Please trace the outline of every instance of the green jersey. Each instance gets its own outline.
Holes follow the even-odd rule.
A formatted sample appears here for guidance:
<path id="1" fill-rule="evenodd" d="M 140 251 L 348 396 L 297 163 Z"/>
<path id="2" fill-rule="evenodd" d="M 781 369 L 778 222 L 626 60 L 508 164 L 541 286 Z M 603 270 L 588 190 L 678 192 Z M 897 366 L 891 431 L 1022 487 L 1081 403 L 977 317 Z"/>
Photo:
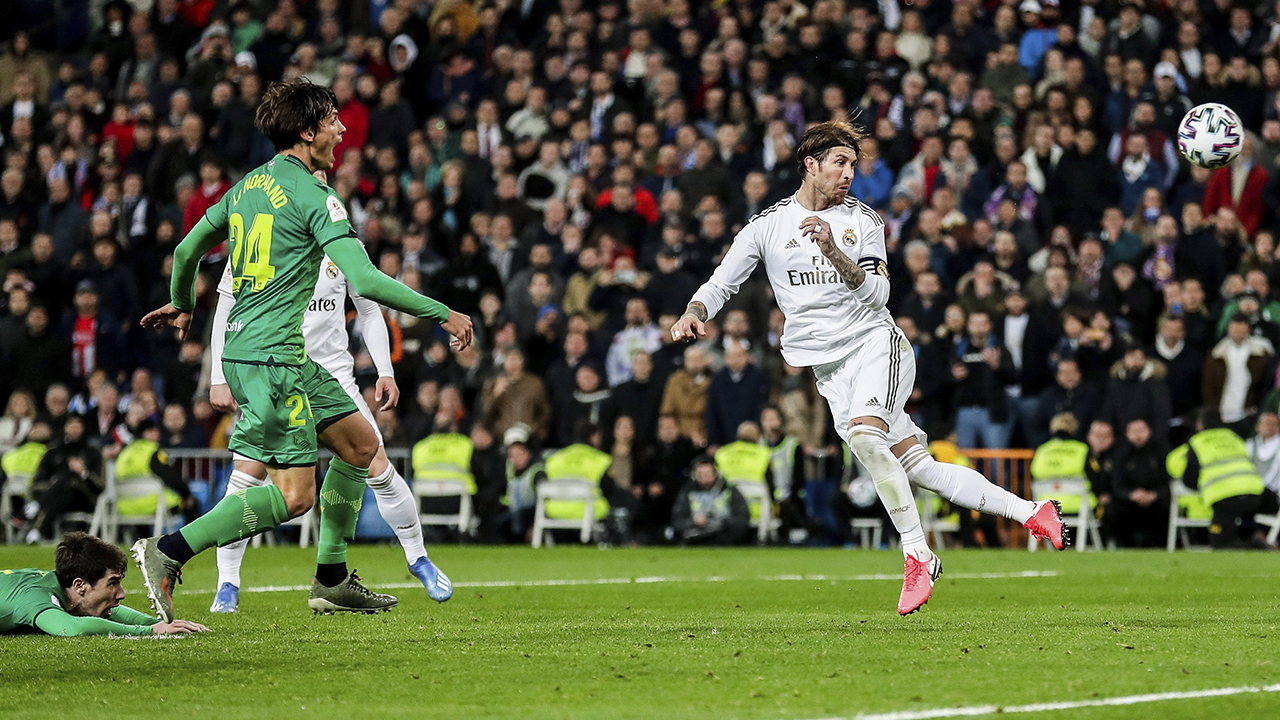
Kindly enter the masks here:
<path id="1" fill-rule="evenodd" d="M 53 609 L 60 610 L 65 602 L 64 593 L 55 572 L 30 569 L 0 571 L 0 633 L 7 633 L 19 630 L 34 629 L 36 617 L 44 611 Z"/>
<path id="2" fill-rule="evenodd" d="M 124 606 L 112 608 L 109 618 L 72 616 L 63 609 L 67 599 L 55 572 L 32 569 L 14 570 L 0 570 L 0 634 L 43 632 L 47 634 L 65 636 L 104 635 L 150 635 L 156 618 Z"/>
<path id="3" fill-rule="evenodd" d="M 273 159 L 247 174 L 205 216 L 213 226 L 227 229 L 230 243 L 232 288 L 236 301 L 227 321 L 224 359 L 252 363 L 300 365 L 307 359 L 301 325 L 316 284 L 319 267 L 327 244 L 342 238 L 357 236 L 342 202 L 330 187 L 319 181 L 301 161 L 289 155 L 277 154 Z"/>

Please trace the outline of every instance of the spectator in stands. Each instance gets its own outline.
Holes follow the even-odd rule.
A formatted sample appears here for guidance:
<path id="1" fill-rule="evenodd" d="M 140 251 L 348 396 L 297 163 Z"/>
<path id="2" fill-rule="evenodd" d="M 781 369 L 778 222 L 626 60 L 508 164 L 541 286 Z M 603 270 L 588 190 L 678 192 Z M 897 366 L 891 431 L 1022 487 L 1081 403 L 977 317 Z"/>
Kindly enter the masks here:
<path id="1" fill-rule="evenodd" d="M 502 371 L 485 382 L 481 399 L 481 411 L 483 422 L 497 433 L 504 433 L 516 424 L 523 424 L 532 438 L 545 438 L 548 433 L 551 410 L 542 380 L 525 372 L 523 352 L 513 347 L 504 354 Z"/>
<path id="2" fill-rule="evenodd" d="M 1083 379 L 1078 363 L 1072 359 L 1065 359 L 1058 362 L 1055 372 L 1055 383 L 1046 388 L 1040 399 L 1039 420 L 1036 426 L 1037 432 L 1047 436 L 1049 419 L 1059 414 L 1069 413 L 1076 417 L 1078 427 L 1088 427 L 1101 410 L 1102 402 L 1101 392 L 1094 384 Z"/>
<path id="3" fill-rule="evenodd" d="M 1202 399 L 1204 356 L 1199 350 L 1187 343 L 1185 323 L 1180 316 L 1165 315 L 1159 321 L 1159 332 L 1155 340 L 1154 351 L 1168 368 L 1167 381 L 1170 399 L 1171 426 L 1177 428 L 1188 424 L 1188 414 L 1202 405 Z M 1171 435 L 1171 443 L 1184 437 Z"/>
<path id="4" fill-rule="evenodd" d="M 614 335 L 606 359 L 606 369 L 609 387 L 615 387 L 631 378 L 632 359 L 639 352 L 654 353 L 661 345 L 661 330 L 652 322 L 647 302 L 643 298 L 637 297 L 627 301 L 625 312 L 625 327 Z"/>
<path id="5" fill-rule="evenodd" d="M 992 330 L 990 316 L 984 312 L 976 312 L 968 317 L 967 332 L 957 346 L 951 362 L 951 374 L 954 384 L 954 405 L 956 409 L 957 445 L 966 448 L 984 447 L 991 449 L 1001 449 L 1008 446 L 1010 432 L 1008 402 L 1004 387 L 1014 381 L 1015 375 L 1012 359 L 1007 349 L 1002 347 Z"/>
<path id="6" fill-rule="evenodd" d="M 1280 441 L 1280 417 L 1275 412 L 1265 411 L 1259 414 L 1255 435 L 1246 441 L 1249 456 L 1262 479 L 1266 488 L 1273 493 L 1280 493 Z"/>
<path id="7" fill-rule="evenodd" d="M 26 315 L 26 333 L 17 342 L 8 360 L 8 377 L 18 379 L 35 393 L 41 395 L 53 384 L 70 377 L 71 350 L 67 343 L 53 334 L 50 330 L 48 312 L 41 305 L 33 305 Z"/>
<path id="8" fill-rule="evenodd" d="M 706 397 L 706 429 L 708 446 L 714 448 L 733 442 L 737 435 L 739 424 L 759 418 L 761 410 L 768 399 L 769 390 L 767 380 L 760 368 L 751 363 L 748 351 L 741 343 L 734 342 L 725 349 L 725 367 L 713 376 Z"/>
<path id="9" fill-rule="evenodd" d="M 1113 462 L 1114 474 L 1112 503 L 1115 517 L 1110 526 L 1117 543 L 1124 547 L 1157 547 L 1164 543 L 1168 521 L 1169 479 L 1165 461 L 1169 448 L 1153 439 L 1148 421 L 1139 418 L 1131 420 L 1125 427 L 1126 444 L 1119 449 Z"/>
<path id="10" fill-rule="evenodd" d="M 1126 350 L 1122 359 L 1112 367 L 1099 419 L 1115 427 L 1128 427 L 1129 421 L 1139 418 L 1146 420 L 1152 437 L 1157 442 L 1167 446 L 1171 416 L 1171 400 L 1167 383 L 1167 368 L 1162 361 L 1149 358 L 1141 345 L 1133 345 Z"/>
<path id="11" fill-rule="evenodd" d="M 1252 416 L 1262 399 L 1266 372 L 1274 355 L 1274 349 L 1268 340 L 1250 334 L 1248 319 L 1237 313 L 1228 323 L 1226 336 L 1214 346 L 1204 364 L 1203 393 L 1206 405 L 1216 410 L 1227 427 L 1235 430 L 1239 428 L 1238 434 L 1248 434 Z"/>
<path id="12" fill-rule="evenodd" d="M 1105 542 L 1109 543 L 1111 536 L 1112 507 L 1114 478 L 1114 458 L 1116 454 L 1115 436 L 1112 426 L 1102 421 L 1095 421 L 1089 426 L 1086 436 L 1086 441 L 1089 446 L 1085 469 L 1085 475 L 1090 484 L 1090 490 L 1097 499 L 1102 524 L 1101 533 Z"/>
<path id="13" fill-rule="evenodd" d="M 652 445 L 657 426 L 663 390 L 663 386 L 656 382 L 653 377 L 654 366 L 652 357 L 648 352 L 640 351 L 634 354 L 631 360 L 631 378 L 613 388 L 610 399 L 604 408 L 603 427 L 612 427 L 617 418 L 626 415 L 632 419 L 637 443 L 646 447 Z"/>
<path id="14" fill-rule="evenodd" d="M 24 510 L 27 518 L 33 521 L 33 527 L 26 539 L 28 543 L 36 543 L 55 537 L 55 529 L 62 515 L 69 512 L 93 512 L 98 497 L 105 485 L 101 452 L 89 442 L 83 418 L 77 415 L 69 415 L 66 420 L 60 441 L 46 452 L 32 481 L 32 496 L 38 499 Z"/>
<path id="15" fill-rule="evenodd" d="M 24 442 L 36 419 L 36 408 L 34 398 L 30 392 L 23 390 L 18 390 L 11 393 L 5 407 L 4 414 L 0 418 L 0 454 L 10 451 Z"/>
<path id="16" fill-rule="evenodd" d="M 680 490 L 673 509 L 672 524 L 679 543 L 687 545 L 735 545 L 744 542 L 749 529 L 750 513 L 746 501 L 737 489 L 727 483 L 717 470 L 713 459 L 708 455 L 701 455 L 693 461 L 693 477 Z"/>
<path id="17" fill-rule="evenodd" d="M 1215 170 L 1211 176 L 1204 196 L 1203 209 L 1206 217 L 1213 217 L 1221 207 L 1227 207 L 1233 210 L 1246 232 L 1251 236 L 1260 228 L 1265 214 L 1263 189 L 1268 179 L 1268 169 L 1255 162 L 1256 135 L 1246 131 L 1240 154 L 1228 167 Z"/>
<path id="18" fill-rule="evenodd" d="M 696 446 L 704 448 L 707 444 L 706 413 L 708 405 L 708 393 L 711 381 L 710 361 L 705 351 L 696 345 L 685 348 L 683 359 L 683 367 L 673 373 L 669 378 L 665 387 L 660 411 L 661 415 L 671 415 L 675 417 L 681 434 L 691 439 Z"/>

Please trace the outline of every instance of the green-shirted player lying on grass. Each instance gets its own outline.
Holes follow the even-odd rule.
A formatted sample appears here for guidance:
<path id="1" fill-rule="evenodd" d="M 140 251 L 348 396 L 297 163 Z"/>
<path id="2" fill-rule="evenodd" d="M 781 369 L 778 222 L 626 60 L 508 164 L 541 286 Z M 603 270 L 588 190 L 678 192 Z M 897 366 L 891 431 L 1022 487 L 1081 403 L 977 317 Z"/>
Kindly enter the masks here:
<path id="1" fill-rule="evenodd" d="M 306 512 L 314 505 L 317 440 L 335 453 L 322 483 L 317 569 L 308 605 L 315 611 L 377 612 L 396 605 L 396 597 L 370 592 L 346 568 L 346 544 L 354 533 L 370 465 L 379 447 L 377 435 L 338 381 L 307 355 L 301 326 L 325 253 L 340 268 L 357 294 L 407 314 L 438 321 L 463 347 L 472 341 L 471 319 L 393 280 L 373 267 L 338 195 L 311 174 L 334 166 L 334 149 L 346 130 L 338 118 L 333 91 L 304 81 L 272 82 L 256 112 L 255 123 L 278 149 L 272 160 L 248 173 L 198 223 L 175 250 L 170 304 L 143 317 L 143 327 L 173 326 L 183 336 L 190 324 L 199 259 L 224 239 L 230 240 L 232 289 L 236 301 L 226 323 L 222 370 L 241 413 L 228 449 L 266 466 L 274 484 L 237 490 L 224 497 L 208 514 L 165 537 L 139 540 L 132 549 L 153 606 L 162 620 L 173 619 L 172 594 L 183 564 L 199 552 L 262 533 Z"/>
<path id="2" fill-rule="evenodd" d="M 55 571 L 30 569 L 0 570 L 0 634 L 37 632 L 65 637 L 102 635 L 139 636 L 182 634 L 208 631 L 204 626 L 184 620 L 161 622 L 151 615 L 120 605 L 126 594 L 121 582 L 128 567 L 125 552 L 114 546 L 84 532 L 67 533 L 55 549 Z"/>

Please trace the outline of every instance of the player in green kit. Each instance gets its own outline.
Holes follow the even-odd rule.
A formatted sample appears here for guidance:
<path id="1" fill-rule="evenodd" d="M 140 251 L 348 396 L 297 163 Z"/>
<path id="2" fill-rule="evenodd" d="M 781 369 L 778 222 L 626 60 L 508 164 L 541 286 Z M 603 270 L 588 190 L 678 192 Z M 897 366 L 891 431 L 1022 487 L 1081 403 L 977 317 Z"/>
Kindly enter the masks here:
<path id="1" fill-rule="evenodd" d="M 316 283 L 321 258 L 327 253 L 358 294 L 405 313 L 439 322 L 464 347 L 472 341 L 471 319 L 415 292 L 377 270 L 370 261 L 337 194 L 311 174 L 334 166 L 334 150 L 346 129 L 338 119 L 333 92 L 305 81 L 272 82 L 257 110 L 255 122 L 279 151 L 271 161 L 247 174 L 202 219 L 175 250 L 170 304 L 143 317 L 144 327 L 173 326 L 185 335 L 195 303 L 194 284 L 199 259 L 225 238 L 230 238 L 233 292 L 237 301 L 228 319 L 222 369 L 241 412 L 229 449 L 266 466 L 274 484 L 238 490 L 225 496 L 209 513 L 168 536 L 139 540 L 132 549 L 154 608 L 163 621 L 173 619 L 172 594 L 183 564 L 199 552 L 262 533 L 306 512 L 314 504 L 317 441 L 335 453 L 321 486 L 317 570 L 308 605 L 315 611 L 377 612 L 396 605 L 395 597 L 370 592 L 346 566 L 346 544 L 353 535 L 371 461 L 378 449 L 377 436 L 337 380 L 306 355 L 301 324 Z"/>
<path id="2" fill-rule="evenodd" d="M 206 631 L 205 626 L 182 620 L 162 623 L 153 616 L 119 605 L 125 596 L 122 580 L 127 567 L 127 558 L 120 549 L 93 536 L 76 532 L 66 534 L 55 549 L 55 571 L 30 569 L 0 570 L 0 634 L 39 633 L 65 637 L 102 635 L 137 636 L 180 634 Z"/>

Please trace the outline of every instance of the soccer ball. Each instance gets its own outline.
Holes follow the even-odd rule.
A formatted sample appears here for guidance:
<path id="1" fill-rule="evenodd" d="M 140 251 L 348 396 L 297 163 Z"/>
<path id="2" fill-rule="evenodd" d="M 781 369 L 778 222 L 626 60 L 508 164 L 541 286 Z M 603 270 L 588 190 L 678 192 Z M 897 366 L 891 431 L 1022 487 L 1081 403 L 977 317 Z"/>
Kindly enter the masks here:
<path id="1" fill-rule="evenodd" d="M 1203 168 L 1214 169 L 1224 167 L 1236 158 L 1242 150 L 1244 131 L 1239 117 L 1230 107 L 1217 103 L 1205 103 L 1192 108 L 1181 120 L 1178 132 L 1178 145 L 1180 152 L 1192 163 Z"/>

